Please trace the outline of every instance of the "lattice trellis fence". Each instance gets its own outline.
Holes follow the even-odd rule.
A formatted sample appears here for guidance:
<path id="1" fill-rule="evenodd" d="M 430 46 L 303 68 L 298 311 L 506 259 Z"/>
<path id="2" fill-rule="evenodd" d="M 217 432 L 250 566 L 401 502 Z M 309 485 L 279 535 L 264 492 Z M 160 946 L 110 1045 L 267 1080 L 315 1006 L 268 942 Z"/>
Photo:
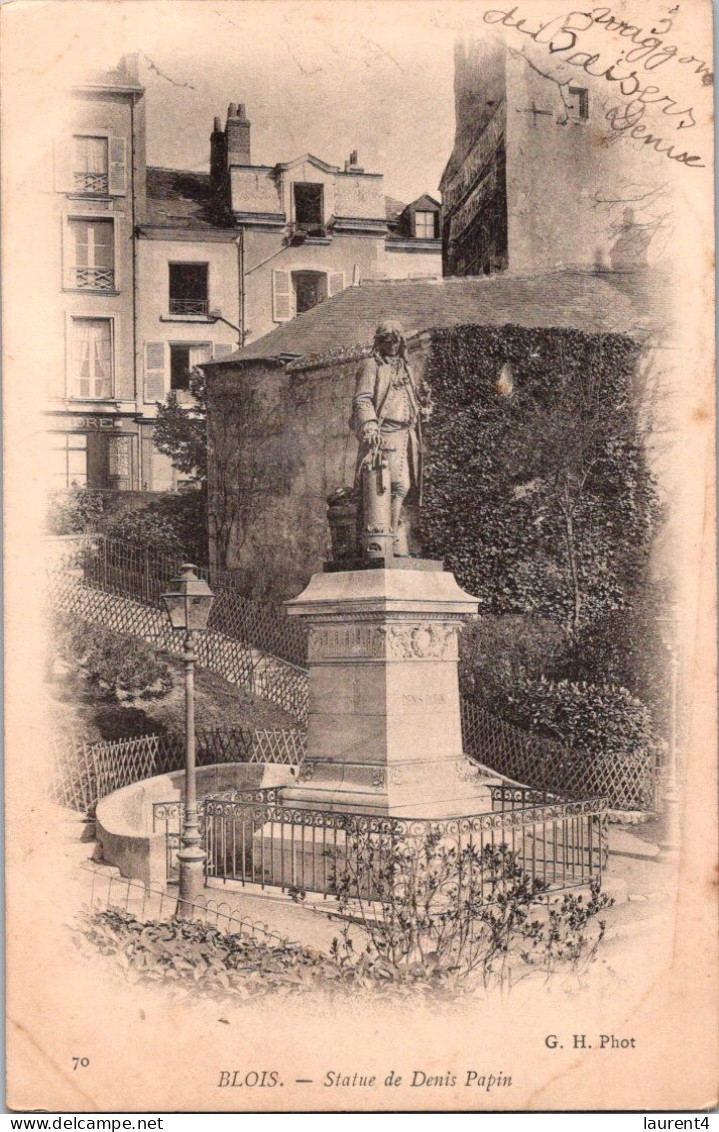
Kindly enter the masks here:
<path id="1" fill-rule="evenodd" d="M 629 752 L 620 757 L 588 755 L 520 730 L 465 699 L 461 704 L 464 747 L 468 754 L 500 774 L 531 787 L 554 790 L 566 796 L 605 796 L 614 809 L 651 810 L 656 806 L 656 763 L 650 754 Z M 207 632 L 197 638 L 198 663 L 293 714 L 301 723 L 306 721 L 308 708 L 307 631 L 271 604 L 251 601 L 234 591 L 231 574 L 212 578 L 216 595 Z M 180 564 L 160 557 L 139 559 L 136 553 L 106 541 L 88 552 L 84 578 L 92 584 L 83 584 L 79 573 L 56 572 L 51 581 L 51 598 L 58 607 L 122 633 L 139 636 L 158 647 L 175 653 L 179 647 L 158 604 L 159 596 Z M 82 795 L 83 775 L 77 778 L 77 788 Z"/>
<path id="2" fill-rule="evenodd" d="M 53 744 L 53 761 L 49 793 L 52 800 L 63 806 L 81 812 L 90 812 L 100 799 L 116 790 L 152 776 L 184 769 L 185 749 L 184 736 L 177 731 L 103 743 L 87 744 L 72 740 Z M 305 733 L 302 729 L 280 728 L 259 730 L 245 729 L 197 728 L 197 766 L 245 762 L 290 765 L 298 765 L 304 756 Z"/>
<path id="3" fill-rule="evenodd" d="M 228 680 L 277 705 L 302 720 L 306 720 L 308 699 L 307 673 L 304 669 L 280 658 L 266 655 L 250 644 L 211 628 L 195 637 L 195 646 L 199 664 Z M 157 648 L 175 654 L 181 654 L 181 635 L 172 633 L 166 614 L 158 608 L 84 585 L 76 579 L 59 574 L 51 580 L 49 596 L 55 606 L 91 623 L 100 624 L 117 633 L 140 637 Z"/>
<path id="4" fill-rule="evenodd" d="M 290 765 L 299 765 L 305 757 L 307 736 L 305 731 L 300 729 L 272 728 L 270 729 L 255 729 L 253 736 L 252 751 L 250 761 L 257 763 L 264 763 Z"/>
<path id="5" fill-rule="evenodd" d="M 654 805 L 655 772 L 654 761 L 649 753 L 627 753 L 621 757 L 589 755 L 578 750 L 573 750 L 523 731 L 491 714 L 472 701 L 463 698 L 461 705 L 463 743 L 467 753 L 500 774 L 534 788 L 559 792 L 564 796 L 596 796 L 606 798 L 613 808 L 627 810 L 651 810 Z"/>

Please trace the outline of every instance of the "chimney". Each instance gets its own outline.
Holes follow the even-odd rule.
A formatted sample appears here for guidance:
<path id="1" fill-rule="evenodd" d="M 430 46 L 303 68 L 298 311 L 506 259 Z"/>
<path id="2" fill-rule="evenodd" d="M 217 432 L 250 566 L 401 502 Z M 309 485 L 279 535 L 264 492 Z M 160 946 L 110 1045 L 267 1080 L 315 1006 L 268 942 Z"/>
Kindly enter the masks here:
<path id="1" fill-rule="evenodd" d="M 345 173 L 363 173 L 364 169 L 358 165 L 358 150 L 354 150 L 350 153 L 349 160 L 345 161 L 344 169 Z"/>
<path id="2" fill-rule="evenodd" d="M 225 131 L 227 162 L 228 166 L 234 164 L 251 165 L 250 144 L 250 128 L 251 124 L 247 118 L 244 104 L 230 103 Z"/>
<path id="3" fill-rule="evenodd" d="M 227 153 L 225 132 L 223 131 L 220 118 L 215 116 L 213 131 L 211 137 L 210 166 L 210 176 L 213 193 L 220 196 L 224 190 L 227 172 Z"/>

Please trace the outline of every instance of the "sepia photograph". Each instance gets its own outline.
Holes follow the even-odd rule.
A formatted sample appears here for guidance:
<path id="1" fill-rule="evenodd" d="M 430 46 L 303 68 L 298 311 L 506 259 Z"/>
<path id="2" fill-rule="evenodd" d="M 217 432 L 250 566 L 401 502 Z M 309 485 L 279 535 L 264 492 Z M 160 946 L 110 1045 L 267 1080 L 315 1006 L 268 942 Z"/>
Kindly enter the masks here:
<path id="1" fill-rule="evenodd" d="M 624 0 L 579 11 L 554 0 L 66 0 L 17 0 L 2 7 L 2 129 L 7 1105 L 14 1112 L 708 1111 L 718 1103 L 713 103 L 712 7 L 708 0 Z"/>

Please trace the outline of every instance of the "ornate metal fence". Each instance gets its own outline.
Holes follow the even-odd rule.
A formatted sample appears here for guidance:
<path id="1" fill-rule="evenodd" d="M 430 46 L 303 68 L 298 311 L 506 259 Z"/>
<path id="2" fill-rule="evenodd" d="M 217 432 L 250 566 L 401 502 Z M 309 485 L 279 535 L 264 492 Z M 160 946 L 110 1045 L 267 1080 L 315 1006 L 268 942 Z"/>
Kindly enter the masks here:
<path id="1" fill-rule="evenodd" d="M 397 868 L 396 854 L 408 850 L 415 863 L 425 858 L 429 844 L 441 845 L 444 865 L 448 868 L 447 891 L 459 885 L 465 899 L 487 899 L 497 859 L 512 861 L 505 878 L 509 883 L 518 869 L 539 881 L 549 891 L 582 886 L 601 877 L 607 859 L 606 804 L 601 798 L 563 803 L 551 795 L 499 786 L 493 790 L 492 811 L 455 819 L 404 819 L 304 809 L 283 805 L 276 791 L 248 791 L 204 799 L 203 807 L 207 875 L 229 881 L 288 890 L 303 890 L 329 896 L 349 877 L 351 886 L 372 901 L 388 870 Z"/>
<path id="2" fill-rule="evenodd" d="M 472 757 L 506 777 L 540 790 L 559 790 L 563 797 L 605 796 L 613 808 L 628 810 L 649 810 L 653 808 L 656 778 L 654 759 L 646 752 L 601 756 L 567 748 L 519 729 L 491 714 L 472 701 L 463 698 L 461 702 L 462 730 L 464 749 Z"/>

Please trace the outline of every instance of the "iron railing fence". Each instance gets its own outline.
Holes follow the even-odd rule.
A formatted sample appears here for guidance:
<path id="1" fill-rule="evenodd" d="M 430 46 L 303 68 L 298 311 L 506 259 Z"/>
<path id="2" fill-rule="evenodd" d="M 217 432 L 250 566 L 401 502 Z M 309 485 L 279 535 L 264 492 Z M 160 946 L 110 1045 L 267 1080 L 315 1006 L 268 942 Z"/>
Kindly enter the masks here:
<path id="1" fill-rule="evenodd" d="M 74 187 L 76 191 L 82 193 L 107 195 L 109 191 L 109 179 L 107 173 L 82 172 L 74 172 Z"/>
<path id="2" fill-rule="evenodd" d="M 239 640 L 266 654 L 299 666 L 307 664 L 307 629 L 285 615 L 285 610 L 273 603 L 248 598 L 237 591 L 237 576 L 231 571 L 214 571 L 211 576 L 208 568 L 196 566 L 197 573 L 211 584 L 215 594 L 208 627 L 225 636 Z M 82 570 L 85 584 L 101 591 L 125 597 L 164 610 L 160 597 L 182 566 L 182 559 L 146 549 L 139 549 L 116 539 L 96 536 L 87 540 L 80 553 L 75 552 L 75 562 Z"/>
<path id="3" fill-rule="evenodd" d="M 590 754 L 581 750 L 568 748 L 520 729 L 493 715 L 471 700 L 461 698 L 461 718 L 464 749 L 469 755 L 503 776 L 536 789 L 560 791 L 563 798 L 605 796 L 613 809 L 647 811 L 655 808 L 656 770 L 654 756 L 649 751 L 627 752 L 620 756 Z"/>
<path id="4" fill-rule="evenodd" d="M 73 284 L 77 289 L 90 290 L 113 291 L 115 287 L 115 274 L 113 268 L 103 267 L 84 267 L 78 266 L 73 269 Z"/>
<path id="5" fill-rule="evenodd" d="M 89 912 L 112 909 L 127 913 L 142 921 L 170 919 L 174 914 L 177 906 L 177 895 L 161 885 L 149 885 L 114 874 L 101 865 L 88 861 L 81 864 L 81 872 L 90 876 L 90 890 L 86 906 Z M 211 924 L 228 934 L 238 934 L 259 942 L 279 946 L 290 943 L 288 938 L 270 929 L 266 922 L 252 919 L 242 915 L 228 903 L 201 896 L 193 902 L 183 901 L 184 908 L 191 910 L 193 919 L 199 919 Z"/>
<path id="6" fill-rule="evenodd" d="M 602 798 L 568 802 L 540 798 L 536 791 L 513 791 L 501 786 L 492 792 L 492 811 L 454 819 L 398 818 L 315 810 L 283 805 L 276 790 L 259 790 L 206 798 L 202 804 L 207 876 L 284 891 L 307 891 L 326 897 L 337 894 L 339 888 L 372 901 L 381 898 L 381 891 L 390 872 L 401 884 L 402 854 L 409 853 L 405 860 L 422 861 L 430 841 L 441 844 L 446 868 L 446 894 L 459 892 L 462 900 L 496 897 L 498 883 L 512 884 L 517 868 L 553 891 L 583 886 L 601 878 L 607 859 L 607 806 Z M 506 860 L 509 853 L 514 864 L 501 878 L 496 876 L 497 860 Z"/>
<path id="7" fill-rule="evenodd" d="M 167 732 L 111 742 L 89 744 L 73 739 L 53 744 L 49 793 L 52 800 L 63 807 L 90 814 L 99 800 L 116 790 L 154 776 L 184 769 L 185 753 L 185 736 L 178 732 Z M 254 729 L 230 728 L 196 728 L 196 758 L 198 766 L 247 762 L 298 766 L 304 756 L 304 732 L 288 728 Z"/>

